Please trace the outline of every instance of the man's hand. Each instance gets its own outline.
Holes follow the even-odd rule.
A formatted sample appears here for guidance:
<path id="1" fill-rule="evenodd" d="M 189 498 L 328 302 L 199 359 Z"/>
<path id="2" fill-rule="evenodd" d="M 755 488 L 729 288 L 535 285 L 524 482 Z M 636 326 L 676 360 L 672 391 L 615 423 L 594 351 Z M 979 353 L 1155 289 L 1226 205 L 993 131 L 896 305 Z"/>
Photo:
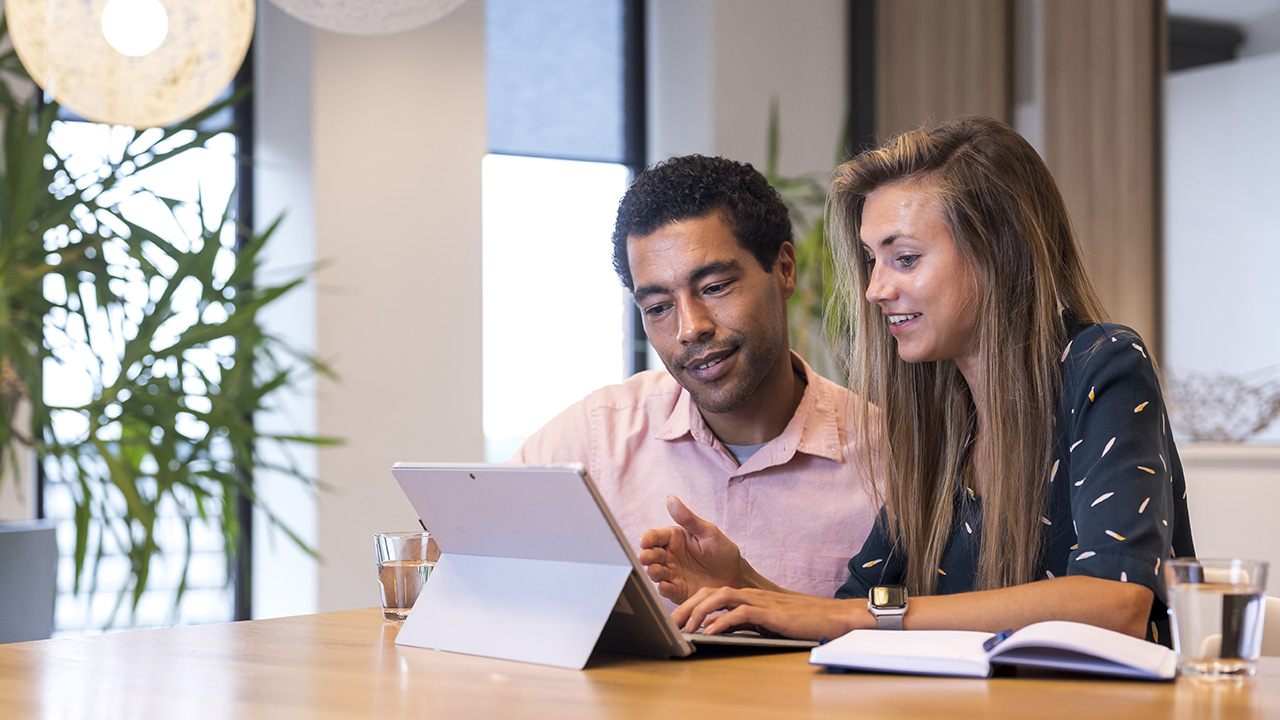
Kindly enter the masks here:
<path id="1" fill-rule="evenodd" d="M 675 496 L 667 496 L 667 510 L 677 525 L 646 531 L 641 538 L 641 551 L 637 559 L 644 566 L 650 579 L 656 582 L 660 594 L 675 602 L 683 602 L 701 588 L 744 587 L 753 585 L 747 578 L 754 574 L 742 558 L 738 547 L 713 524 L 704 520 L 693 513 Z"/>

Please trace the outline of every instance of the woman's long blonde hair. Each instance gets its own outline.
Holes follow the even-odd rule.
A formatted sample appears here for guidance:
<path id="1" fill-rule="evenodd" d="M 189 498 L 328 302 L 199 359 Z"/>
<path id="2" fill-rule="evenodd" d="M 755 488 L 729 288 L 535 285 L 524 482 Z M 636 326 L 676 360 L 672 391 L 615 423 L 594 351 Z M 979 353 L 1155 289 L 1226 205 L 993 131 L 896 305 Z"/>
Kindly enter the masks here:
<path id="1" fill-rule="evenodd" d="M 983 523 L 975 589 L 999 588 L 1032 581 L 1038 565 L 1056 405 L 1061 391 L 1060 356 L 1067 340 L 1065 314 L 1083 323 L 1104 321 L 1106 316 L 1080 257 L 1063 199 L 1045 164 L 1028 142 L 1005 124 L 989 118 L 968 115 L 927 130 L 908 132 L 838 168 L 828 196 L 830 238 L 837 261 L 841 320 L 851 331 L 847 352 L 850 388 L 862 397 L 864 428 L 879 435 L 887 475 L 878 490 L 886 507 L 891 537 L 907 559 L 907 585 L 910 593 L 930 594 L 936 591 L 939 565 L 951 532 L 957 478 L 968 472 L 966 445 L 978 432 L 975 403 L 953 360 L 909 364 L 901 360 L 880 309 L 865 299 L 871 269 L 864 260 L 860 231 L 863 206 L 870 192 L 893 183 L 914 183 L 936 193 L 951 232 L 978 281 L 977 349 L 985 372 L 983 443 L 990 452 L 983 487 Z"/>

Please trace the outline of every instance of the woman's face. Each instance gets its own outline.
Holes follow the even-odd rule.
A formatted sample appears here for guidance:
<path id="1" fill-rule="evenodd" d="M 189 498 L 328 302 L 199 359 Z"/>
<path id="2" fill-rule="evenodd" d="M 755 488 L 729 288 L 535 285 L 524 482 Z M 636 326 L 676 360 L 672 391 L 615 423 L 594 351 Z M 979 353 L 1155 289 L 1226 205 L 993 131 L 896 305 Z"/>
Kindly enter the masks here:
<path id="1" fill-rule="evenodd" d="M 869 264 L 870 275 L 865 298 L 880 308 L 888 328 L 897 341 L 899 356 L 908 363 L 953 359 L 972 385 L 976 368 L 978 289 L 976 275 L 962 254 L 944 218 L 943 209 L 931 184 L 897 184 L 881 187 L 867 196 L 863 209 L 861 230 L 864 258 Z"/>

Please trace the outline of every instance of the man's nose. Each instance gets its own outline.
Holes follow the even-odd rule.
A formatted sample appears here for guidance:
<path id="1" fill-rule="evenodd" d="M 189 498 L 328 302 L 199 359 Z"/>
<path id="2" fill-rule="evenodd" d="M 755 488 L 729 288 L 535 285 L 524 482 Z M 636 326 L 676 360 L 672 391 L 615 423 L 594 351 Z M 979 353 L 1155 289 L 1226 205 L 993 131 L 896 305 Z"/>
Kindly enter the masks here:
<path id="1" fill-rule="evenodd" d="M 688 344 L 704 342 L 714 335 L 715 325 L 704 304 L 697 301 L 678 301 L 679 324 L 678 335 L 680 342 Z"/>

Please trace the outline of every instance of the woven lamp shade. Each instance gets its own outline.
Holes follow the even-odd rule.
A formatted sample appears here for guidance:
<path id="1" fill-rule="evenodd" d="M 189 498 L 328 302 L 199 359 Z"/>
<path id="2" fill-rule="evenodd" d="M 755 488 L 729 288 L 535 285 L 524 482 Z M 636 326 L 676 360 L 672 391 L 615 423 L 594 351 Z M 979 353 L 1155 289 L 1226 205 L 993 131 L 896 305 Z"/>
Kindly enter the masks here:
<path id="1" fill-rule="evenodd" d="M 109 45 L 104 34 L 102 16 L 108 0 L 5 0 L 4 7 L 13 43 L 21 62 L 38 85 L 63 106 L 88 120 L 143 128 L 172 125 L 208 107 L 226 90 L 242 63 L 252 38 L 255 15 L 254 0 L 158 0 L 167 18 L 167 34 L 155 49 L 137 58 L 126 55 Z"/>
<path id="2" fill-rule="evenodd" d="M 271 0 L 275 5 L 301 21 L 319 28 L 337 33 L 369 35 L 397 33 L 423 26 L 437 20 L 460 6 L 466 0 Z"/>

